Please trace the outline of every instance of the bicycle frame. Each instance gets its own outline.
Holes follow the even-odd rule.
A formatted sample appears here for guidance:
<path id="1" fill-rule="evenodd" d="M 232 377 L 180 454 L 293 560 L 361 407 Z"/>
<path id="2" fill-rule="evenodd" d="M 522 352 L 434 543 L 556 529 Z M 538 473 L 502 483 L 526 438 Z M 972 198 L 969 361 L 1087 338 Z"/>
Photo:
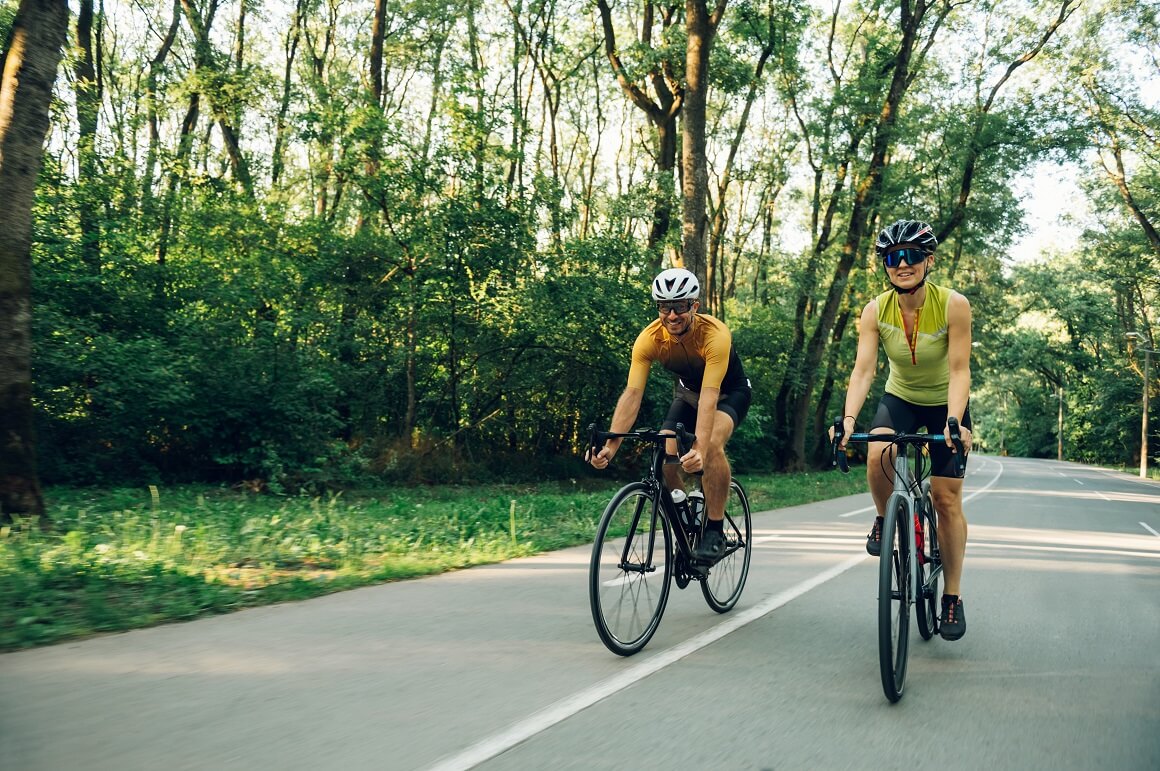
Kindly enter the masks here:
<path id="1" fill-rule="evenodd" d="M 623 434 L 600 432 L 590 425 L 588 456 L 614 437 L 652 443 L 652 455 L 644 479 L 628 483 L 613 495 L 598 524 L 589 568 L 589 600 L 594 623 L 602 642 L 613 652 L 624 657 L 638 652 L 656 632 L 673 585 L 682 590 L 696 580 L 708 606 L 720 614 L 735 607 L 744 586 L 751 558 L 752 522 L 747 496 L 738 482 L 732 479 L 726 501 L 725 552 L 711 560 L 695 558 L 694 545 L 702 535 L 707 519 L 692 516 L 703 512 L 691 506 L 687 515 L 674 501 L 664 475 L 665 465 L 679 462 L 666 452 L 669 440 L 676 439 L 680 456 L 686 453 L 695 439 L 678 424 L 674 433 L 645 429 Z"/>
<path id="2" fill-rule="evenodd" d="M 848 441 L 885 444 L 881 457 L 891 452 L 892 491 L 886 502 L 880 531 L 878 613 L 879 662 L 883 688 L 888 700 L 896 703 L 903 695 L 909 648 L 910 607 L 914 606 L 919 616 L 919 632 L 924 639 L 931 639 L 937 622 L 933 605 L 942 568 L 937 549 L 937 525 L 933 516 L 935 511 L 925 512 L 925 502 L 930 496 L 931 482 L 923 476 L 921 448 L 933 442 L 946 442 L 947 435 L 885 432 L 849 435 Z M 926 570 L 921 564 L 915 522 L 921 527 L 929 513 L 931 517 L 931 559 L 928 578 L 923 581 Z M 965 454 L 957 420 L 952 416 L 947 419 L 947 431 L 956 451 L 955 459 L 956 473 L 961 477 L 965 467 Z M 834 423 L 832 445 L 833 463 L 844 472 L 849 471 L 846 455 L 841 448 L 845 418 L 837 418 Z M 880 462 L 870 453 L 868 474 L 876 473 L 873 463 Z M 910 462 L 913 455 L 913 473 Z"/>
<path id="3" fill-rule="evenodd" d="M 648 474 L 641 481 L 649 486 L 652 495 L 651 518 L 648 547 L 648 565 L 632 566 L 629 560 L 628 550 L 632 540 L 627 538 L 621 560 L 622 569 L 644 572 L 651 572 L 656 569 L 653 560 L 657 519 L 661 507 L 676 537 L 674 543 L 677 550 L 688 565 L 692 565 L 692 544 L 687 530 L 672 501 L 671 492 L 664 480 L 663 470 L 665 463 L 677 463 L 676 459 L 669 462 L 665 447 L 667 440 L 675 439 L 683 455 L 696 439 L 695 435 L 686 432 L 682 424 L 678 424 L 674 434 L 662 434 L 658 432 L 631 432 L 621 434 L 597 431 L 594 425 L 590 426 L 589 448 L 595 449 L 609 438 L 630 438 L 653 442 Z M 637 507 L 630 525 L 630 533 L 636 531 L 640 522 L 643 506 Z"/>
<path id="4" fill-rule="evenodd" d="M 945 434 L 888 433 L 852 433 L 847 441 L 889 443 L 894 456 L 892 461 L 894 473 L 892 493 L 887 502 L 884 515 L 889 516 L 893 511 L 898 500 L 902 500 L 907 510 L 909 523 L 913 521 L 918 503 L 930 493 L 930 480 L 921 473 L 921 453 L 914 449 L 913 473 L 908 463 L 911 449 L 934 442 L 946 442 Z M 960 477 L 965 469 L 965 452 L 960 438 L 957 420 L 953 416 L 947 421 L 951 432 L 951 440 L 957 452 L 955 458 L 956 470 Z M 833 454 L 833 464 L 846 473 L 849 469 L 845 454 L 838 449 L 843 430 L 843 418 L 837 418 L 834 423 Z M 915 589 L 919 572 L 915 539 L 910 537 L 910 568 L 911 576 L 908 603 L 914 604 L 917 595 Z M 929 581 L 922 586 L 925 593 L 942 572 L 941 560 L 933 571 Z M 921 484 L 915 485 L 915 479 L 921 479 Z"/>
<path id="5" fill-rule="evenodd" d="M 920 435 L 914 435 L 906 440 L 892 442 L 894 479 L 893 491 L 887 501 L 885 510 L 887 517 L 897 511 L 897 504 L 901 500 L 907 513 L 907 528 L 911 527 L 917 514 L 920 503 L 930 492 L 931 485 L 929 477 L 921 479 L 921 456 L 920 445 L 915 443 Z M 917 550 L 917 539 L 912 537 L 907 539 L 909 546 L 909 565 L 910 579 L 908 583 L 906 602 L 914 606 L 919 600 L 918 590 L 921 573 Z M 937 581 L 942 572 L 941 561 L 936 564 L 929 577 L 921 586 L 924 596 L 931 586 L 937 585 Z M 943 435 L 930 435 L 930 441 L 943 441 Z M 913 472 L 908 458 L 913 452 Z M 851 435 L 852 441 L 860 435 Z M 920 478 L 920 484 L 914 481 Z M 866 434 L 871 437 L 876 435 Z"/>

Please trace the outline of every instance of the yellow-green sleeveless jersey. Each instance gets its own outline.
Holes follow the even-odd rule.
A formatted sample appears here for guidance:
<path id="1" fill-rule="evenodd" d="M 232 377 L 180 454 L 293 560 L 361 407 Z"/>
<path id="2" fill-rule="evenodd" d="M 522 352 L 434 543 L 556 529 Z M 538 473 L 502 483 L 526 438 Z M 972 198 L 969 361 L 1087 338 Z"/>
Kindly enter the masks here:
<path id="1" fill-rule="evenodd" d="M 950 290 L 927 282 L 925 301 L 917 314 L 917 322 L 908 339 L 897 294 L 893 289 L 876 297 L 878 327 L 880 340 L 889 360 L 889 375 L 885 388 L 886 392 L 919 406 L 937 406 L 947 404 L 949 379 L 948 350 L 948 317 L 947 308 L 950 297 Z"/>

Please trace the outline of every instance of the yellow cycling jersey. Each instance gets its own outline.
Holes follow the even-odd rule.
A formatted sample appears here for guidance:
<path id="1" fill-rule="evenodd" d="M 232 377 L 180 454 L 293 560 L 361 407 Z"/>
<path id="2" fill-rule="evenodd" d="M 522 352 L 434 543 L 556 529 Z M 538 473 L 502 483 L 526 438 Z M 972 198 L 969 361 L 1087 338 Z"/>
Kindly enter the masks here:
<path id="1" fill-rule="evenodd" d="M 732 345 L 731 332 L 723 322 L 707 314 L 695 314 L 691 328 L 678 342 L 669 334 L 660 319 L 655 320 L 640 333 L 633 346 L 631 366 L 627 386 L 644 390 L 652 362 L 657 361 L 679 378 L 681 385 L 698 392 L 704 387 L 717 388 L 724 392 L 748 385 L 740 359 Z"/>
<path id="2" fill-rule="evenodd" d="M 879 338 L 889 360 L 889 373 L 885 391 L 911 403 L 922 406 L 947 405 L 949 378 L 948 353 L 948 308 L 950 290 L 927 282 L 924 305 L 917 311 L 915 328 L 908 332 L 905 327 L 897 294 L 893 289 L 876 297 Z"/>

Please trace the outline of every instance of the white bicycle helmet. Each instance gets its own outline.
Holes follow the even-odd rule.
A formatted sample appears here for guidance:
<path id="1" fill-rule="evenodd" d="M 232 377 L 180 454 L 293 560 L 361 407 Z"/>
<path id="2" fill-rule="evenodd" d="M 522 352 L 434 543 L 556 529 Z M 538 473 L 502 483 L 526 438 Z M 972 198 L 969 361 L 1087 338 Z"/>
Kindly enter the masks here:
<path id="1" fill-rule="evenodd" d="M 652 283 L 652 297 L 654 301 L 694 300 L 698 298 L 700 289 L 699 282 L 695 274 L 683 268 L 669 268 L 658 274 Z"/>

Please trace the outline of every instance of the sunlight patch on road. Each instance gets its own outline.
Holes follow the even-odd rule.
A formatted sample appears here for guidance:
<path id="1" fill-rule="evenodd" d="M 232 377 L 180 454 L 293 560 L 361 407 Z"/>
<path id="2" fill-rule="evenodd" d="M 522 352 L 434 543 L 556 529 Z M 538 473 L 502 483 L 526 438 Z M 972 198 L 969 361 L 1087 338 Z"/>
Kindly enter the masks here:
<path id="1" fill-rule="evenodd" d="M 1160 546 L 1155 539 L 1133 532 L 1128 533 L 1103 531 L 1050 529 L 986 525 L 972 525 L 970 544 L 992 543 L 1010 545 L 1029 545 L 1096 548 L 1128 550 L 1148 550 L 1160 556 Z"/>
<path id="2" fill-rule="evenodd" d="M 997 488 L 991 492 L 999 495 L 1004 494 L 1015 496 L 1061 498 L 1084 500 L 1100 499 L 1111 502 L 1132 503 L 1142 503 L 1160 507 L 1160 495 L 1155 494 L 1151 495 L 1141 493 L 1086 491 L 1033 490 L 1014 488 Z"/>
<path id="3" fill-rule="evenodd" d="M 1160 560 L 1160 551 L 1131 551 L 1125 550 L 1033 545 L 1029 544 L 1008 544 L 971 541 L 969 547 L 973 559 L 975 550 L 984 549 L 1048 552 L 1058 554 L 1073 554 L 1096 555 L 1115 557 L 1147 558 Z"/>

